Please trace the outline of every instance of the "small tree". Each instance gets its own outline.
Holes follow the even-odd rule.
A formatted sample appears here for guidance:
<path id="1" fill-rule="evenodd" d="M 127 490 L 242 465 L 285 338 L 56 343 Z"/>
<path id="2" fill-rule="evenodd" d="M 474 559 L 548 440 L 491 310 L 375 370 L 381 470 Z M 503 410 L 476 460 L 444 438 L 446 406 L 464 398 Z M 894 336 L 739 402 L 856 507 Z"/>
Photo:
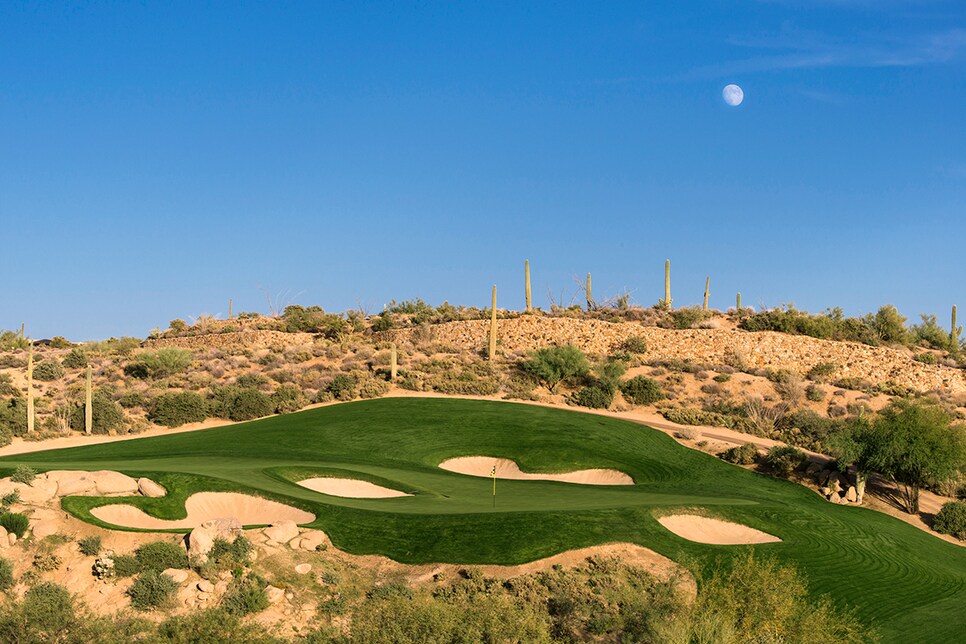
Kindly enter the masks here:
<path id="1" fill-rule="evenodd" d="M 897 483 L 907 513 L 919 513 L 919 495 L 922 487 L 952 478 L 962 469 L 966 460 L 966 436 L 961 428 L 951 426 L 952 419 L 947 412 L 937 406 L 900 402 L 885 409 L 875 424 L 873 432 L 869 432 L 865 438 L 868 462 L 871 468 Z"/>
<path id="2" fill-rule="evenodd" d="M 560 382 L 572 378 L 586 375 L 589 370 L 589 364 L 583 352 L 571 345 L 564 345 L 541 348 L 532 353 L 529 361 L 524 364 L 524 369 L 544 384 L 551 393 L 555 393 Z"/>

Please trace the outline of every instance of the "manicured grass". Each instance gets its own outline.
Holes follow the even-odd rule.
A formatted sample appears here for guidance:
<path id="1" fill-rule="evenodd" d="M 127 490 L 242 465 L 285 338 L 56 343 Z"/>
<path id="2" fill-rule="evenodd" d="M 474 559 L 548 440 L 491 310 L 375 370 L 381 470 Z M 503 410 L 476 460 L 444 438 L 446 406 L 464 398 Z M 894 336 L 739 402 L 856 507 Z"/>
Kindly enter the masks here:
<path id="1" fill-rule="evenodd" d="M 754 546 L 756 551 L 796 565 L 807 574 L 812 590 L 856 608 L 861 619 L 878 627 L 887 641 L 952 641 L 966 632 L 966 551 L 875 511 L 832 505 L 801 486 L 755 474 L 679 445 L 660 432 L 618 419 L 510 403 L 436 399 L 388 399 L 339 405 L 224 428 L 0 458 L 0 468 L 9 471 L 22 462 L 36 469 L 115 469 L 134 476 L 151 476 L 172 490 L 167 499 L 65 498 L 64 507 L 83 519 L 99 524 L 86 510 L 105 502 L 132 502 L 160 518 L 183 518 L 185 496 L 200 490 L 235 490 L 253 492 L 315 512 L 315 526 L 326 531 L 340 548 L 357 553 L 381 553 L 403 562 L 521 563 L 569 549 L 616 541 L 635 542 L 678 560 L 711 565 L 717 557 L 729 557 L 745 546 L 707 546 L 680 539 L 660 526 L 654 516 L 688 507 L 749 525 L 782 538 L 781 543 Z M 537 481 L 499 481 L 495 509 L 489 479 L 456 475 L 435 467 L 441 460 L 466 454 L 513 458 L 526 471 L 559 471 L 596 467 L 615 468 L 632 475 L 637 485 L 600 487 Z M 297 486 L 291 481 L 318 474 L 355 476 L 415 494 L 404 498 L 369 500 L 328 497 Z"/>

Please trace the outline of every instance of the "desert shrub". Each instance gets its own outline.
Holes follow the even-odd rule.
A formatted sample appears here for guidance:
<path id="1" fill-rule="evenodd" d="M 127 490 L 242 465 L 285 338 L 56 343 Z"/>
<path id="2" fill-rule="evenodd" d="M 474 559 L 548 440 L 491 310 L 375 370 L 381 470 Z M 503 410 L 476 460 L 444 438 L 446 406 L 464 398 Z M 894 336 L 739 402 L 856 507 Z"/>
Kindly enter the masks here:
<path id="1" fill-rule="evenodd" d="M 119 577 L 129 577 L 133 576 L 139 572 L 141 568 L 138 560 L 134 555 L 114 555 L 113 560 L 115 574 Z"/>
<path id="2" fill-rule="evenodd" d="M 36 476 L 36 472 L 28 466 L 24 465 L 18 465 L 11 476 L 11 481 L 17 483 L 30 484 Z"/>
<path id="3" fill-rule="evenodd" d="M 873 315 L 871 314 L 862 319 L 875 334 L 879 341 L 890 344 L 904 344 L 908 342 L 909 335 L 905 325 L 906 320 L 893 305 L 884 305 Z"/>
<path id="4" fill-rule="evenodd" d="M 234 421 L 245 421 L 270 415 L 274 413 L 275 406 L 270 396 L 252 388 L 242 388 L 235 386 L 218 387 L 213 393 L 213 398 L 216 404 L 212 406 L 212 411 L 216 411 L 218 416 Z"/>
<path id="5" fill-rule="evenodd" d="M 384 314 L 374 318 L 371 324 L 372 331 L 377 332 L 386 331 L 394 327 L 394 322 L 391 314 Z"/>
<path id="6" fill-rule="evenodd" d="M 333 379 L 326 389 L 335 400 L 345 401 L 352 400 L 357 396 L 356 383 L 355 378 L 348 374 L 338 374 Z"/>
<path id="7" fill-rule="evenodd" d="M 193 355 L 191 351 L 175 348 L 163 348 L 156 351 L 142 353 L 136 357 L 124 367 L 124 372 L 129 376 L 142 379 L 167 377 L 184 371 L 193 362 Z"/>
<path id="8" fill-rule="evenodd" d="M 665 410 L 661 412 L 666 419 L 672 422 L 684 425 L 701 425 L 730 427 L 734 425 L 734 422 L 724 415 L 716 412 L 710 412 L 701 409 L 686 407 Z"/>
<path id="9" fill-rule="evenodd" d="M 752 464 L 756 462 L 758 455 L 758 447 L 753 443 L 746 443 L 741 445 L 730 448 L 726 450 L 721 454 L 721 458 L 726 461 L 737 464 L 746 465 Z"/>
<path id="10" fill-rule="evenodd" d="M 188 559 L 187 554 L 181 546 L 167 541 L 155 541 L 140 546 L 134 553 L 141 571 L 162 571 L 169 568 L 184 569 L 188 568 Z"/>
<path id="11" fill-rule="evenodd" d="M 270 381 L 268 377 L 262 374 L 247 373 L 237 377 L 235 384 L 241 388 L 247 388 L 258 389 L 265 385 L 269 385 Z"/>
<path id="12" fill-rule="evenodd" d="M 720 373 L 714 376 L 713 380 L 719 383 L 724 383 L 730 381 L 732 377 L 732 375 L 728 373 Z"/>
<path id="13" fill-rule="evenodd" d="M 270 605 L 265 589 L 266 581 L 259 576 L 251 573 L 243 577 L 236 578 L 231 582 L 222 599 L 221 606 L 229 615 L 242 616 L 262 611 Z"/>
<path id="14" fill-rule="evenodd" d="M 555 393 L 560 382 L 588 374 L 590 366 L 583 352 L 571 345 L 543 347 L 531 353 L 530 359 L 522 365 L 525 371 L 543 383 L 551 393 Z"/>
<path id="15" fill-rule="evenodd" d="M 135 391 L 128 391 L 121 395 L 118 402 L 123 409 L 143 408 L 147 406 L 147 400 L 143 393 Z"/>
<path id="16" fill-rule="evenodd" d="M 952 501 L 944 504 L 938 513 L 936 514 L 933 527 L 938 532 L 951 535 L 961 540 L 966 540 L 966 502 L 962 501 Z"/>
<path id="17" fill-rule="evenodd" d="M 798 402 L 805 394 L 805 387 L 801 378 L 793 374 L 786 376 L 775 382 L 774 386 L 776 391 L 782 399 L 791 402 Z"/>
<path id="18" fill-rule="evenodd" d="M 709 316 L 702 308 L 695 306 L 684 307 L 674 310 L 670 314 L 670 320 L 674 328 L 679 329 L 689 329 Z"/>
<path id="19" fill-rule="evenodd" d="M 921 324 L 913 326 L 911 330 L 914 342 L 935 349 L 945 350 L 950 348 L 950 334 L 938 324 L 936 316 L 923 314 Z"/>
<path id="20" fill-rule="evenodd" d="M 620 351 L 632 354 L 643 354 L 647 352 L 647 344 L 643 337 L 639 336 L 632 336 L 622 341 L 617 347 Z"/>
<path id="21" fill-rule="evenodd" d="M 81 539 L 78 542 L 79 549 L 82 554 L 88 556 L 95 556 L 100 553 L 102 545 L 102 540 L 100 536 L 93 535 Z"/>
<path id="22" fill-rule="evenodd" d="M 6 529 L 8 533 L 13 533 L 19 538 L 23 537 L 29 527 L 29 519 L 26 515 L 19 513 L 6 512 L 0 516 L 0 526 Z"/>
<path id="23" fill-rule="evenodd" d="M 33 376 L 36 380 L 43 381 L 52 381 L 61 379 L 64 375 L 64 370 L 60 363 L 53 360 L 45 360 L 35 366 L 33 372 Z"/>
<path id="24" fill-rule="evenodd" d="M 26 434 L 27 430 L 27 422 L 26 399 L 19 396 L 10 398 L 5 401 L 0 401 L 0 431 L 4 435 L 1 437 L 5 442 L 2 444 L 9 444 L 11 436 L 22 436 Z"/>
<path id="25" fill-rule="evenodd" d="M 573 394 L 570 398 L 571 403 L 579 406 L 591 408 L 605 409 L 609 407 L 613 401 L 616 390 L 613 388 L 602 383 L 592 385 L 583 387 Z"/>
<path id="26" fill-rule="evenodd" d="M 299 410 L 306 406 L 308 401 L 305 395 L 298 386 L 290 384 L 283 384 L 277 388 L 271 397 L 272 401 L 275 406 L 275 412 L 280 414 L 294 412 Z"/>
<path id="27" fill-rule="evenodd" d="M 17 503 L 21 500 L 20 489 L 14 489 L 9 492 L 1 497 L 0 498 L 0 505 L 4 510 L 10 506 Z"/>
<path id="28" fill-rule="evenodd" d="M 825 399 L 826 395 L 825 389 L 816 384 L 809 384 L 805 390 L 805 395 L 808 400 L 814 402 L 819 402 Z"/>
<path id="29" fill-rule="evenodd" d="M 660 383 L 655 380 L 640 375 L 631 378 L 620 384 L 620 389 L 624 398 L 629 402 L 636 404 L 645 405 L 652 404 L 666 397 L 661 387 Z"/>
<path id="30" fill-rule="evenodd" d="M 0 591 L 8 591 L 14 584 L 14 568 L 12 563 L 8 560 L 4 558 L 0 558 Z"/>
<path id="31" fill-rule="evenodd" d="M 114 401 L 107 391 L 99 389 L 92 394 L 92 434 L 107 434 L 122 425 L 124 421 L 124 412 L 118 403 Z M 80 431 L 85 430 L 85 405 L 73 405 L 70 412 L 69 424 L 72 429 Z"/>
<path id="32" fill-rule="evenodd" d="M 65 641 L 58 635 L 68 629 L 76 620 L 74 600 L 67 588 L 52 582 L 43 582 L 31 588 L 25 593 L 20 609 L 21 613 L 17 631 L 18 638 L 9 641 L 48 642 Z M 19 639 L 26 633 L 32 633 L 36 639 Z"/>
<path id="33" fill-rule="evenodd" d="M 360 398 L 367 399 L 377 398 L 387 394 L 391 386 L 388 382 L 379 378 L 374 378 L 370 377 L 365 379 L 360 386 L 359 391 Z"/>
<path id="34" fill-rule="evenodd" d="M 262 626 L 255 623 L 244 623 L 237 617 L 229 614 L 219 607 L 191 612 L 185 615 L 175 616 L 163 621 L 157 628 L 156 635 L 159 642 L 169 642 L 173 644 L 226 644 L 230 643 L 261 644 L 273 644 L 279 641 L 269 636 Z"/>
<path id="35" fill-rule="evenodd" d="M 87 366 L 88 359 L 87 352 L 82 349 L 71 349 L 60 363 L 69 369 L 82 369 Z"/>
<path id="36" fill-rule="evenodd" d="M 42 572 L 47 572 L 57 570 L 61 565 L 61 560 L 59 556 L 51 552 L 43 552 L 34 555 L 32 564 L 34 568 Z"/>
<path id="37" fill-rule="evenodd" d="M 915 354 L 912 359 L 916 361 L 924 364 L 933 365 L 938 364 L 939 361 L 937 357 L 934 353 L 926 352 Z"/>
<path id="38" fill-rule="evenodd" d="M 788 476 L 794 471 L 802 466 L 807 460 L 806 454 L 799 449 L 792 446 L 784 445 L 778 445 L 770 449 L 765 456 L 764 460 L 767 465 L 776 472 L 784 476 Z"/>
<path id="39" fill-rule="evenodd" d="M 130 598 L 132 606 L 140 610 L 148 610 L 156 608 L 161 608 L 171 605 L 176 590 L 178 586 L 171 577 L 154 570 L 148 570 L 139 575 L 127 592 Z"/>
<path id="40" fill-rule="evenodd" d="M 21 336 L 19 332 L 5 330 L 0 333 L 0 350 L 5 351 L 11 351 L 17 349 L 27 349 L 29 344 L 28 340 Z"/>
<path id="41" fill-rule="evenodd" d="M 252 552 L 254 547 L 251 541 L 243 535 L 239 535 L 232 541 L 221 539 L 215 539 L 208 555 L 208 564 L 219 570 L 232 569 L 246 565 L 250 562 Z"/>
<path id="42" fill-rule="evenodd" d="M 177 427 L 186 423 L 203 421 L 208 417 L 209 409 L 208 404 L 202 396 L 193 392 L 184 391 L 175 393 L 164 393 L 154 399 L 150 405 L 149 418 L 155 423 L 169 427 Z"/>
<path id="43" fill-rule="evenodd" d="M 14 385 L 11 374 L 7 373 L 0 373 L 0 397 L 18 396 L 21 395 L 18 387 Z"/>

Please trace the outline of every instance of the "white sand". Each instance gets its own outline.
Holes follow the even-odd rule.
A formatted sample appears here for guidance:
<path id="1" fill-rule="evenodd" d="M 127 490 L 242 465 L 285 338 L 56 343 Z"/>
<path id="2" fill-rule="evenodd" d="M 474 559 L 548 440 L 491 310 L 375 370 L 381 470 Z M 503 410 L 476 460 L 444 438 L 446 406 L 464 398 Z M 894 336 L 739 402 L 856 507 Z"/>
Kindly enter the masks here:
<path id="1" fill-rule="evenodd" d="M 496 465 L 496 478 L 519 480 L 547 480 L 592 485 L 633 485 L 634 481 L 630 476 L 620 471 L 608 469 L 589 469 L 553 474 L 522 472 L 513 460 L 481 456 L 450 458 L 439 464 L 440 469 L 472 476 L 489 477 L 493 467 Z"/>
<path id="2" fill-rule="evenodd" d="M 701 543 L 719 545 L 737 545 L 781 542 L 779 538 L 755 529 L 739 524 L 712 518 L 694 515 L 671 515 L 658 518 L 662 526 L 682 538 Z"/>
<path id="3" fill-rule="evenodd" d="M 124 504 L 106 505 L 93 508 L 91 514 L 101 520 L 115 525 L 143 529 L 176 529 L 193 528 L 211 519 L 228 518 L 236 518 L 244 525 L 272 524 L 281 521 L 290 520 L 300 524 L 308 523 L 316 519 L 313 514 L 278 502 L 239 493 L 226 493 L 204 492 L 191 495 L 186 501 L 187 518 L 179 520 L 165 520 L 152 517 L 136 507 Z"/>
<path id="4" fill-rule="evenodd" d="M 323 494 L 349 498 L 391 498 L 413 496 L 409 494 L 365 481 L 354 479 L 327 477 L 316 477 L 297 482 L 299 485 Z"/>

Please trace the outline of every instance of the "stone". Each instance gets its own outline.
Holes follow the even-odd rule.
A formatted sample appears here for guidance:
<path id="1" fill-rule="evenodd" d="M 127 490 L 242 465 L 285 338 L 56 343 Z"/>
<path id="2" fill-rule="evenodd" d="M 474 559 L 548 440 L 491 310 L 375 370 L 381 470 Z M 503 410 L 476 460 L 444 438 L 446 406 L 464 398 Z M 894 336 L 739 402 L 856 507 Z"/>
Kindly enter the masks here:
<path id="1" fill-rule="evenodd" d="M 283 600 L 285 596 L 285 591 L 272 585 L 268 585 L 265 590 L 268 600 L 270 604 L 275 604 Z"/>
<path id="2" fill-rule="evenodd" d="M 31 523 L 31 529 L 33 534 L 36 539 L 42 539 L 46 537 L 57 533 L 59 525 L 55 522 L 50 520 L 42 520 Z"/>
<path id="3" fill-rule="evenodd" d="M 270 528 L 266 528 L 262 531 L 269 540 L 279 543 L 285 543 L 290 541 L 299 535 L 299 529 L 297 525 L 294 521 L 283 521 L 272 524 Z"/>
<path id="4" fill-rule="evenodd" d="M 96 482 L 89 472 L 81 471 L 65 471 L 53 471 L 48 473 L 48 482 L 54 482 L 57 496 L 88 495 L 94 493 L 96 489 Z"/>
<path id="5" fill-rule="evenodd" d="M 141 478 L 137 480 L 138 489 L 141 495 L 150 498 L 156 498 L 166 496 L 166 489 L 159 484 L 147 478 Z"/>
<path id="6" fill-rule="evenodd" d="M 295 566 L 295 572 L 301 575 L 307 574 L 312 570 L 312 565 L 307 563 L 303 563 Z"/>
<path id="7" fill-rule="evenodd" d="M 823 470 L 819 472 L 817 480 L 818 484 L 825 487 L 828 483 L 829 478 L 832 473 L 828 470 Z"/>
<path id="8" fill-rule="evenodd" d="M 17 488 L 20 492 L 21 502 L 32 505 L 45 505 L 55 498 L 59 492 L 57 482 L 48 480 L 35 481 L 33 485 L 21 485 Z"/>
<path id="9" fill-rule="evenodd" d="M 212 593 L 216 586 L 207 580 L 202 580 L 198 582 L 197 587 L 198 590 L 203 593 Z"/>
<path id="10" fill-rule="evenodd" d="M 855 503 L 857 500 L 857 495 L 856 488 L 850 485 L 846 491 L 845 498 L 848 502 Z"/>
<path id="11" fill-rule="evenodd" d="M 822 469 L 822 465 L 816 462 L 811 462 L 806 469 L 805 473 L 809 476 L 813 476 L 819 473 Z"/>
<path id="12" fill-rule="evenodd" d="M 97 493 L 104 496 L 129 496 L 137 494 L 139 488 L 137 480 L 116 471 L 93 471 L 92 476 L 95 481 L 96 489 Z"/>
<path id="13" fill-rule="evenodd" d="M 299 547 L 304 550 L 315 551 L 318 547 L 326 542 L 326 536 L 324 532 L 316 530 L 309 530 L 302 535 Z"/>
<path id="14" fill-rule="evenodd" d="M 0 549 L 4 549 L 9 547 L 8 534 L 6 529 L 0 526 Z"/>
<path id="15" fill-rule="evenodd" d="M 181 584 L 187 581 L 189 575 L 187 570 L 170 568 L 164 570 L 162 574 L 168 575 L 174 581 L 179 584 Z"/>
<path id="16" fill-rule="evenodd" d="M 214 585 L 214 590 L 216 593 L 223 594 L 227 590 L 228 586 L 228 581 L 221 581 Z"/>
<path id="17" fill-rule="evenodd" d="M 830 489 L 832 494 L 836 494 L 841 491 L 841 486 L 839 481 L 837 477 L 831 480 L 830 485 Z"/>
<path id="18" fill-rule="evenodd" d="M 17 541 L 17 536 L 16 534 L 11 532 L 7 536 L 9 545 L 14 545 Z"/>
<path id="19" fill-rule="evenodd" d="M 190 532 L 186 540 L 189 557 L 196 557 L 203 562 L 206 558 L 213 545 L 215 539 L 222 539 L 228 541 L 232 541 L 241 533 L 242 527 L 240 522 L 233 518 L 208 520 Z"/>

